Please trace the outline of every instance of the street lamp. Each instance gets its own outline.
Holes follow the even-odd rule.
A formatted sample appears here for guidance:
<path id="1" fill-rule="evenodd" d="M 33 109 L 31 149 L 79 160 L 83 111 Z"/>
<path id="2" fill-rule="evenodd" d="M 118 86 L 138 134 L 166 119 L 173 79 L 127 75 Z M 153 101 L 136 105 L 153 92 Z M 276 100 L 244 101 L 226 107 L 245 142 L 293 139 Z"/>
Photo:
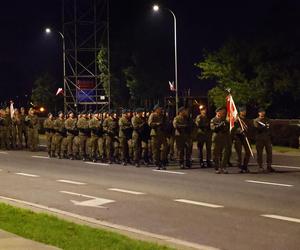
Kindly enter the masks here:
<path id="1" fill-rule="evenodd" d="M 56 34 L 57 33 L 61 36 L 63 44 L 63 77 L 64 81 L 63 79 L 64 91 L 64 113 L 68 112 L 67 111 L 66 98 L 66 64 L 65 66 L 66 61 L 65 44 L 65 38 L 62 32 L 55 30 Z M 52 31 L 51 28 L 46 28 L 45 31 L 46 34 L 51 34 Z"/>
<path id="2" fill-rule="evenodd" d="M 174 45 L 175 63 L 174 62 L 175 70 L 175 77 L 176 99 L 175 98 L 176 106 L 176 114 L 178 114 L 178 107 L 179 103 L 178 92 L 178 67 L 177 50 L 177 22 L 175 14 L 173 11 L 167 8 L 164 8 L 167 10 L 172 14 L 174 22 Z M 154 12 L 158 12 L 160 9 L 159 5 L 155 4 L 157 5 L 153 5 L 153 10 Z"/>

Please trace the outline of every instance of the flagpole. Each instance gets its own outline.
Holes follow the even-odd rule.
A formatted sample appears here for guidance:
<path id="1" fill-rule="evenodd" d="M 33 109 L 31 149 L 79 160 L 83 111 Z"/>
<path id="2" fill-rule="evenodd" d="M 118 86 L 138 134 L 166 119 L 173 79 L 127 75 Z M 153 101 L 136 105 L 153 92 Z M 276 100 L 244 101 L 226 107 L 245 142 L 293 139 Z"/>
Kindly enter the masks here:
<path id="1" fill-rule="evenodd" d="M 244 134 L 247 145 L 250 151 L 252 157 L 254 158 L 254 156 L 251 146 L 247 137 L 246 134 Z M 241 121 L 240 117 L 238 115 L 238 120 L 240 125 L 242 129 L 242 132 L 246 131 L 245 130 L 244 126 Z"/>

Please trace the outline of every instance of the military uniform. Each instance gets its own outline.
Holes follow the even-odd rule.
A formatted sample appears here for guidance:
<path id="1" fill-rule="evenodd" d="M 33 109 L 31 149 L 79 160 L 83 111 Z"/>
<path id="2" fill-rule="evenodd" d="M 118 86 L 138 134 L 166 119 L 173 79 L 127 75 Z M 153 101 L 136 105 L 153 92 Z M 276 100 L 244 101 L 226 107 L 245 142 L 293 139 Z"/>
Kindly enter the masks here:
<path id="1" fill-rule="evenodd" d="M 98 136 L 98 142 L 97 140 L 98 147 L 98 151 L 99 159 L 104 162 L 105 156 L 105 138 L 103 130 L 103 117 L 101 117 L 99 121 Z"/>
<path id="2" fill-rule="evenodd" d="M 2 137 L 1 144 L 1 148 L 9 150 L 11 149 L 10 133 L 11 119 L 10 114 L 4 111 L 3 112 L 1 124 L 1 139 Z"/>
<path id="3" fill-rule="evenodd" d="M 64 137 L 65 131 L 65 125 L 64 127 L 65 120 L 62 118 L 57 118 L 54 122 L 54 127 L 53 125 L 55 132 L 53 143 L 53 147 L 52 149 L 58 158 L 60 158 L 62 157 L 61 153 L 62 149 L 62 142 Z"/>
<path id="4" fill-rule="evenodd" d="M 117 148 L 117 144 L 115 144 L 115 141 L 117 136 L 118 126 L 118 120 L 110 116 L 106 118 L 103 123 L 103 129 L 105 133 L 105 142 L 106 140 L 105 146 L 106 156 L 108 160 L 109 163 L 111 164 L 114 158 L 116 161 L 116 157 L 118 156 Z"/>
<path id="5" fill-rule="evenodd" d="M 142 135 L 145 124 L 145 120 L 140 116 L 136 115 L 132 117 L 131 121 L 133 129 L 132 136 L 133 154 L 133 159 L 134 161 L 136 166 L 139 167 L 141 155 L 142 155 Z M 140 112 L 142 110 L 137 110 L 137 112 Z"/>
<path id="6" fill-rule="evenodd" d="M 200 165 L 202 168 L 204 166 L 203 155 L 203 150 L 205 144 L 206 150 L 206 163 L 208 168 L 210 166 L 211 158 L 212 137 L 212 132 L 210 128 L 210 119 L 206 116 L 200 114 L 195 118 L 195 123 L 197 131 L 197 146 L 199 151 L 199 155 Z"/>
<path id="7" fill-rule="evenodd" d="M 28 129 L 28 145 L 31 151 L 36 151 L 38 147 L 39 137 L 38 131 L 39 127 L 39 124 L 37 115 L 33 114 L 32 115 L 30 111 L 29 114 L 26 116 L 25 121 L 27 123 Z"/>
<path id="8" fill-rule="evenodd" d="M 18 129 L 18 136 L 20 143 L 21 147 L 23 147 L 23 139 L 24 137 L 25 147 L 28 147 L 28 128 L 25 121 L 26 116 L 24 112 L 23 114 L 21 111 L 20 118 L 20 125 Z"/>
<path id="9" fill-rule="evenodd" d="M 65 128 L 67 131 L 67 140 L 66 138 L 67 144 L 67 154 L 70 159 L 73 159 L 74 155 L 73 150 L 73 141 L 76 134 L 76 126 L 77 120 L 74 118 L 69 117 L 65 122 Z"/>
<path id="10" fill-rule="evenodd" d="M 86 151 L 87 153 L 86 147 L 88 135 L 89 123 L 87 119 L 85 117 L 81 117 L 78 121 L 77 123 L 77 127 L 79 131 L 79 140 L 80 144 L 79 151 L 80 158 L 83 160 L 86 160 Z"/>
<path id="11" fill-rule="evenodd" d="M 90 145 L 89 151 L 90 153 L 90 157 L 95 163 L 97 160 L 97 150 L 99 134 L 100 126 L 100 122 L 97 117 L 94 116 L 89 122 L 89 128 L 91 132 L 91 136 L 89 145 Z"/>
<path id="12" fill-rule="evenodd" d="M 259 117 L 254 120 L 254 126 L 256 133 L 256 138 L 255 136 L 256 142 L 257 158 L 257 162 L 260 169 L 264 171 L 263 164 L 263 151 L 265 147 L 267 158 L 267 170 L 270 171 L 274 171 L 272 167 L 271 168 L 272 162 L 272 144 L 271 139 L 270 120 L 267 118 L 259 118 Z"/>
<path id="13" fill-rule="evenodd" d="M 118 122 L 119 128 L 119 137 L 120 147 L 121 159 L 123 163 L 123 165 L 126 165 L 127 162 L 129 162 L 129 140 L 131 140 L 132 134 L 132 126 L 130 120 L 129 121 L 124 112 L 121 118 L 120 118 Z"/>
<path id="14" fill-rule="evenodd" d="M 190 146 L 192 142 L 191 143 L 190 129 L 190 125 L 187 117 L 186 117 L 180 112 L 184 110 L 183 109 L 178 113 L 180 114 L 176 116 L 173 121 L 173 125 L 175 129 L 175 139 L 178 153 L 179 157 L 179 163 L 181 168 L 187 167 L 190 168 L 191 166 L 190 157 L 191 159 L 191 150 L 190 152 L 191 147 Z M 185 161 L 185 166 L 184 163 L 184 159 Z"/>
<path id="15" fill-rule="evenodd" d="M 224 118 L 220 118 L 216 116 L 211 120 L 210 125 L 211 129 L 213 132 L 213 158 L 215 166 L 216 172 L 216 173 L 220 173 L 222 172 L 227 173 L 226 169 L 230 152 L 230 145 L 231 145 L 230 141 L 229 122 Z"/>
<path id="16" fill-rule="evenodd" d="M 167 158 L 167 143 L 166 136 L 164 131 L 165 125 L 166 127 L 164 116 L 155 112 L 149 116 L 148 125 L 150 126 L 151 130 L 150 134 L 151 138 L 152 153 L 153 157 L 154 163 L 158 168 L 159 169 L 164 169 L 166 168 Z"/>
<path id="17" fill-rule="evenodd" d="M 45 131 L 46 138 L 46 142 L 48 154 L 49 157 L 51 157 L 53 156 L 53 152 L 52 148 L 54 135 L 54 122 L 53 118 L 48 117 L 44 122 L 43 126 Z"/>

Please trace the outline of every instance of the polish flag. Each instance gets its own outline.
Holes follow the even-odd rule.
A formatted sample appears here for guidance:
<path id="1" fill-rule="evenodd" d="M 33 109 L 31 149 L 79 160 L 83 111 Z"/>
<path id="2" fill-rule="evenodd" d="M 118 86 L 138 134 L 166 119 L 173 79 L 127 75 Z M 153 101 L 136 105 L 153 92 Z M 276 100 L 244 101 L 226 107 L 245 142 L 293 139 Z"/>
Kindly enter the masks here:
<path id="1" fill-rule="evenodd" d="M 56 91 L 56 96 L 62 94 L 63 96 L 64 92 L 62 88 L 58 88 L 57 93 Z"/>
<path id="2" fill-rule="evenodd" d="M 174 82 L 170 82 L 169 80 L 169 83 L 170 91 L 175 92 L 173 91 L 177 91 L 176 90 Z"/>
<path id="3" fill-rule="evenodd" d="M 238 112 L 235 105 L 234 101 L 231 95 L 229 94 L 226 98 L 227 114 L 230 125 L 230 132 L 234 126 L 234 122 L 237 120 L 238 116 Z"/>

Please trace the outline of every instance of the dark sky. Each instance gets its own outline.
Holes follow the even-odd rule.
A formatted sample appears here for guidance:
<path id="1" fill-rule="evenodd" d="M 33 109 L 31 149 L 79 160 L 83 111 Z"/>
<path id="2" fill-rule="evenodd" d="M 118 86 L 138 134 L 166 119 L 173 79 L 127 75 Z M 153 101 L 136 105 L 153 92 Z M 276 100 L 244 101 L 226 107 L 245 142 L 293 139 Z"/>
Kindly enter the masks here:
<path id="1" fill-rule="evenodd" d="M 190 88 L 198 93 L 204 92 L 209 86 L 201 86 L 201 82 L 197 78 L 198 71 L 193 65 L 201 59 L 204 49 L 213 50 L 219 48 L 229 37 L 248 38 L 259 35 L 262 28 L 269 26 L 272 30 L 272 23 L 267 23 L 274 19 L 279 18 L 277 25 L 289 26 L 289 12 L 299 12 L 299 5 L 296 0 L 292 1 L 270 0 L 232 1 L 171 0 L 157 2 L 175 11 L 178 21 L 179 83 L 182 89 Z M 1 87 L 0 100 L 22 96 L 30 94 L 34 80 L 45 72 L 52 74 L 58 81 L 62 78 L 61 53 L 62 49 L 60 38 L 55 35 L 46 37 L 42 30 L 48 25 L 61 29 L 61 0 L 31 0 L 23 1 L 12 0 L 8 1 L 4 0 L 1 4 L 0 27 L 1 36 L 0 43 L 0 70 L 1 74 L 0 81 Z M 167 12 L 155 14 L 151 11 L 152 1 L 140 0 L 111 0 L 111 34 L 112 44 L 118 44 L 125 49 L 129 50 L 128 54 L 158 48 L 159 53 L 149 55 L 148 60 L 160 62 L 161 61 L 167 62 L 168 68 L 167 73 L 173 81 L 173 43 L 172 16 Z M 115 56 L 112 60 L 119 60 Z M 285 10 L 283 15 L 279 14 Z"/>

